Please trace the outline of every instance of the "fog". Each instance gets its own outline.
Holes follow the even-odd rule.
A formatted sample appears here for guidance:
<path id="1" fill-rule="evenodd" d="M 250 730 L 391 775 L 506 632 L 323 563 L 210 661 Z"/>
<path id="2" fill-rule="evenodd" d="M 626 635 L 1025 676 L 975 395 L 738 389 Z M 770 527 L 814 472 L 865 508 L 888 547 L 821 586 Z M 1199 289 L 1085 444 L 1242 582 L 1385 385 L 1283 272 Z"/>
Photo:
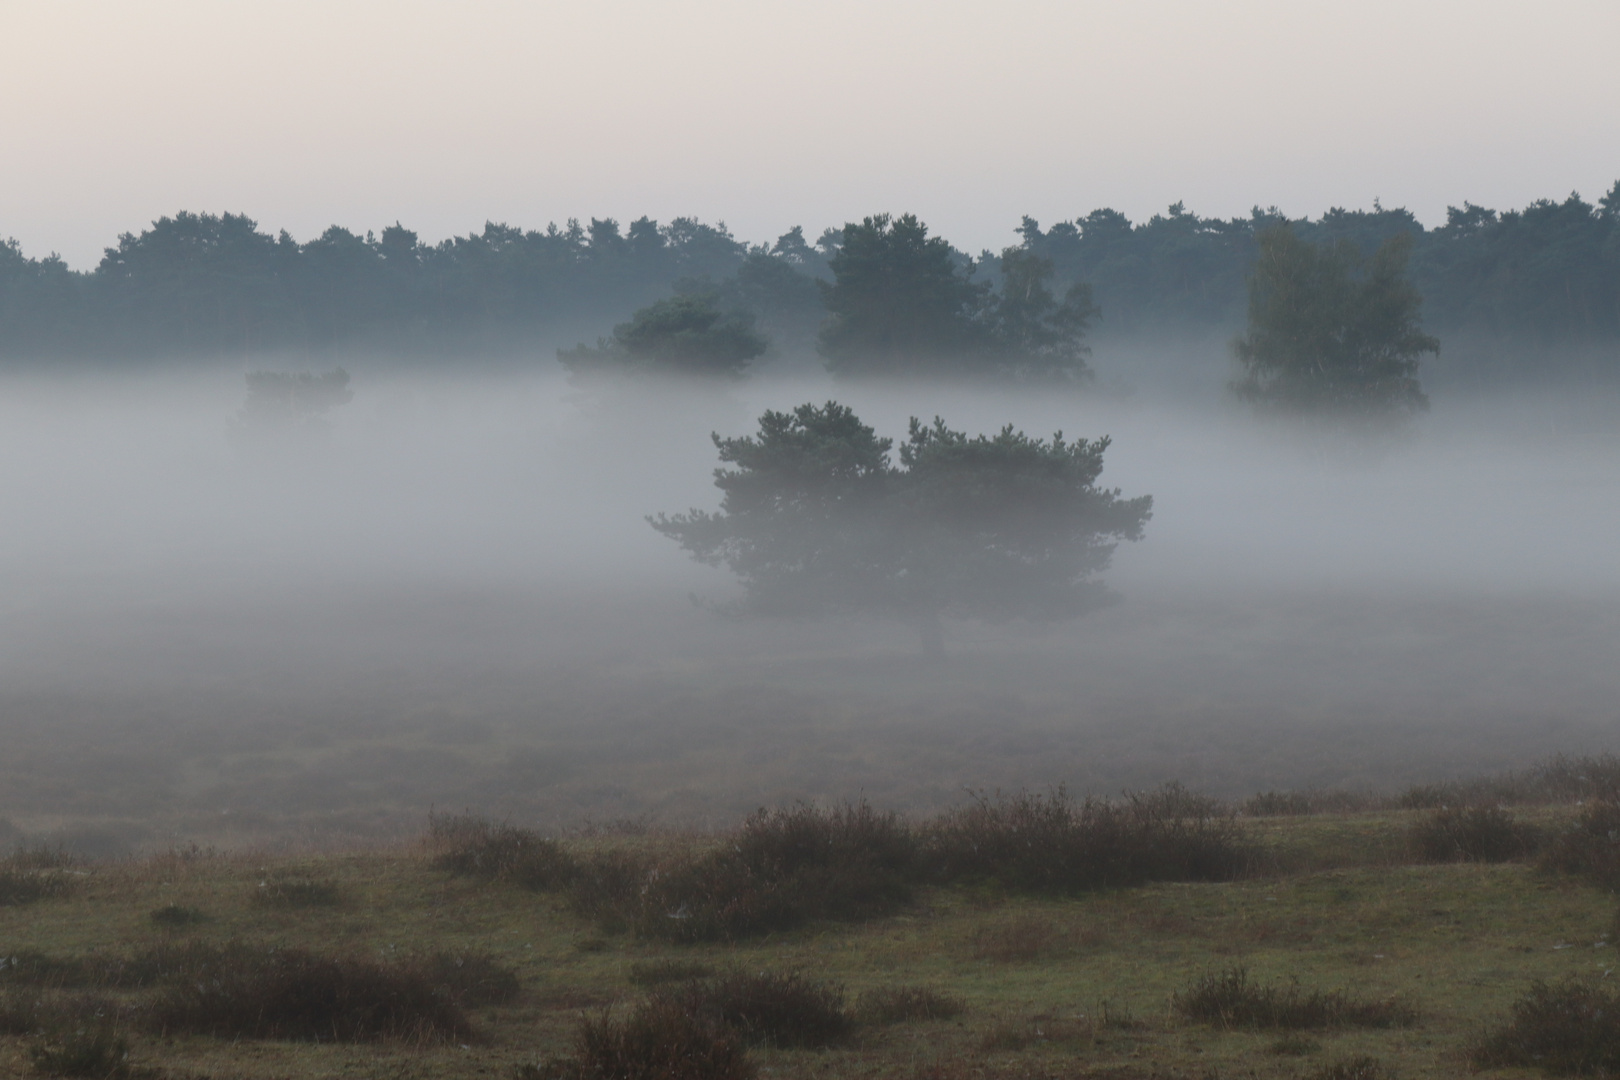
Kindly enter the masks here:
<path id="1" fill-rule="evenodd" d="M 673 824 L 727 823 L 759 803 L 854 797 L 917 812 L 958 801 L 966 788 L 1068 786 L 1100 793 L 1176 779 L 1223 796 L 1310 785 L 1376 788 L 1528 764 L 1554 753 L 1617 750 L 1620 488 L 1620 403 L 1590 395 L 1436 395 L 1433 410 L 1400 435 L 1332 434 L 1259 419 L 1221 397 L 1219 358 L 1178 390 L 1150 356 L 1098 356 L 1099 385 L 1076 395 L 925 386 L 839 386 L 815 377 L 769 375 L 719 388 L 657 386 L 590 392 L 569 386 L 553 363 L 456 377 L 353 367 L 355 399 L 332 413 L 330 436 L 270 453 L 243 453 L 225 433 L 245 394 L 241 371 L 8 379 L 0 393 L 2 621 L 0 639 L 0 812 L 15 830 L 106 852 L 171 843 L 355 842 L 416 831 L 430 808 L 476 810 L 555 828 L 630 818 Z M 950 622 L 944 661 L 925 657 L 913 630 L 877 618 L 755 619 L 716 613 L 738 590 L 727 573 L 696 565 L 644 523 L 644 514 L 716 506 L 710 433 L 747 434 L 761 410 L 832 398 L 848 403 L 883 435 L 901 437 L 912 414 L 976 433 L 1011 423 L 1031 433 L 1112 438 L 1103 483 L 1156 500 L 1144 541 L 1122 545 L 1106 578 L 1118 602 L 1068 624 Z"/>

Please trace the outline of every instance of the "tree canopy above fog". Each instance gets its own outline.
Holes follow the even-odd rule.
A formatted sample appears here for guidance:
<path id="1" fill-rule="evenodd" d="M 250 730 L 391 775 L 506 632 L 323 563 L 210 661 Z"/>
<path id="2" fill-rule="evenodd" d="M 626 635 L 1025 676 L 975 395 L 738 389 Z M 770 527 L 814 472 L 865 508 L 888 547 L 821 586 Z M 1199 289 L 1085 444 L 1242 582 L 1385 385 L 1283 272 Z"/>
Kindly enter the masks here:
<path id="1" fill-rule="evenodd" d="M 881 215 L 821 232 L 813 242 L 797 227 L 771 243 L 749 245 L 717 223 L 593 220 L 530 230 L 490 222 L 480 232 L 427 245 L 402 224 L 362 235 L 335 225 L 308 242 L 264 232 L 246 215 L 180 213 L 120 238 L 92 272 L 75 272 L 59 259 L 30 257 L 14 242 L 0 243 L 0 356 L 18 360 L 198 357 L 218 361 L 269 353 L 420 355 L 460 362 L 477 355 L 549 356 L 558 344 L 595 340 L 645 307 L 674 296 L 707 296 L 726 315 L 750 314 L 777 357 L 821 354 L 833 368 L 852 374 L 903 370 L 927 347 L 942 366 L 1019 379 L 1071 378 L 1084 370 L 1083 331 L 1114 341 L 1181 335 L 1228 337 L 1242 326 L 1261 232 L 1286 222 L 1303 243 L 1350 241 L 1366 257 L 1398 233 L 1411 236 L 1409 279 L 1423 298 L 1426 329 L 1452 341 L 1509 342 L 1512 348 L 1610 342 L 1620 337 L 1620 188 L 1592 205 L 1575 195 L 1500 212 L 1463 202 L 1439 228 L 1426 229 L 1405 209 L 1331 210 L 1315 220 L 1290 220 L 1274 209 L 1232 219 L 1202 218 L 1178 204 L 1142 223 L 1105 208 L 1046 227 L 1025 217 L 1012 248 L 971 258 L 912 218 Z"/>
<path id="2" fill-rule="evenodd" d="M 938 417 L 930 425 L 913 418 L 896 467 L 889 459 L 894 440 L 879 436 L 846 406 L 831 402 L 763 413 L 755 436 L 713 438 L 724 466 L 714 476 L 722 495 L 719 512 L 699 510 L 648 520 L 700 562 L 731 569 L 745 589 L 744 610 L 771 615 L 860 610 L 936 627 L 940 617 L 1067 619 L 1080 614 L 1108 597 L 1097 575 L 1106 568 L 1118 541 L 1139 539 L 1153 507 L 1151 497 L 1127 498 L 1097 485 L 1109 440 L 1034 439 L 1009 426 L 990 436 L 953 431 Z"/>

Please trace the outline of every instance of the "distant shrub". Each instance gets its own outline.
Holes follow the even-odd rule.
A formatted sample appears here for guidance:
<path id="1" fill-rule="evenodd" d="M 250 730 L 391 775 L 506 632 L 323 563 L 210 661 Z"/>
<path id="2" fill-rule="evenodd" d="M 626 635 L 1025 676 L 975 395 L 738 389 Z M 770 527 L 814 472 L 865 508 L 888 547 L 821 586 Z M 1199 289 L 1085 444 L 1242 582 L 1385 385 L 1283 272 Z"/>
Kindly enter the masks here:
<path id="1" fill-rule="evenodd" d="M 843 988 L 795 973 L 747 972 L 733 969 L 710 980 L 654 995 L 676 1002 L 695 1015 L 721 1023 L 737 1032 L 745 1041 L 784 1047 L 819 1047 L 841 1042 L 854 1032 L 854 1019 L 845 1011 Z"/>
<path id="2" fill-rule="evenodd" d="M 1050 921 L 1032 916 L 1021 916 L 1010 921 L 979 927 L 971 937 L 972 954 L 975 959 L 1001 963 L 1027 963 L 1037 960 L 1050 950 L 1057 936 L 1056 929 Z"/>
<path id="3" fill-rule="evenodd" d="M 1506 809 L 1497 806 L 1441 807 L 1411 829 L 1410 840 L 1418 857 L 1427 862 L 1453 862 L 1460 861 L 1498 863 L 1526 857 L 1534 853 L 1540 842 L 1540 833 L 1530 826 L 1516 821 Z"/>
<path id="4" fill-rule="evenodd" d="M 568 887 L 573 881 L 579 865 L 556 841 L 528 830 L 470 815 L 435 815 L 429 818 L 429 843 L 439 851 L 434 864 L 454 874 L 492 880 L 505 880 L 536 891 L 546 891 Z"/>
<path id="5" fill-rule="evenodd" d="M 327 956 L 296 948 L 266 950 L 239 948 L 230 960 L 167 982 L 151 1005 L 150 1022 L 161 1032 L 205 1034 L 217 1037 L 349 1042 L 400 1039 L 430 1042 L 464 1039 L 470 1036 L 470 1026 L 460 1007 L 438 990 L 422 969 L 409 965 L 383 965 L 359 958 Z"/>
<path id="6" fill-rule="evenodd" d="M 208 916 L 197 908 L 171 903 L 153 910 L 149 915 L 150 920 L 157 925 L 173 928 L 180 928 L 192 926 L 208 921 Z"/>
<path id="7" fill-rule="evenodd" d="M 918 849 L 913 835 L 893 814 L 878 812 L 863 802 L 826 808 L 803 805 L 790 809 L 762 810 L 749 817 L 740 830 L 715 850 L 658 868 L 641 889 L 636 929 L 645 935 L 686 941 L 725 940 L 788 929 L 816 920 L 855 920 L 892 913 L 911 898 L 910 872 Z"/>
<path id="8" fill-rule="evenodd" d="M 516 970 L 481 952 L 439 952 L 410 964 L 424 976 L 439 994 L 458 1006 L 477 1006 L 507 1004 L 517 999 L 523 989 Z"/>
<path id="9" fill-rule="evenodd" d="M 959 998 L 924 987 L 901 986 L 872 989 L 859 994 L 852 1014 L 859 1023 L 867 1025 L 879 1025 L 953 1018 L 965 1010 L 965 1003 Z"/>
<path id="10" fill-rule="evenodd" d="M 711 977 L 715 970 L 709 965 L 697 962 L 670 960 L 631 963 L 629 978 L 632 984 L 645 987 L 659 986 L 677 982 L 686 982 Z"/>
<path id="11" fill-rule="evenodd" d="M 575 1035 L 574 1056 L 519 1068 L 515 1080 L 753 1080 L 757 1073 L 735 1032 L 712 1019 L 694 1014 L 677 1000 L 654 997 L 619 1021 L 606 1012 L 596 1017 L 582 1017 Z"/>
<path id="12" fill-rule="evenodd" d="M 1572 980 L 1553 986 L 1537 981 L 1525 996 L 1513 1005 L 1508 1022 L 1486 1034 L 1471 1054 L 1475 1066 L 1486 1068 L 1509 1066 L 1537 1067 L 1556 1075 L 1610 1076 L 1620 1072 L 1620 996 L 1593 985 Z"/>
<path id="13" fill-rule="evenodd" d="M 1240 841 L 1234 820 L 1218 804 L 1173 784 L 1154 792 L 1128 794 L 1123 803 L 1071 799 L 1061 788 L 1049 795 L 1029 794 L 994 799 L 980 794 L 970 806 L 944 814 L 929 826 L 924 856 L 935 879 L 943 883 L 983 880 L 1020 892 L 1066 894 L 1098 888 L 1131 886 L 1153 881 L 1214 881 L 1234 878 L 1250 864 L 1250 854 Z"/>
<path id="14" fill-rule="evenodd" d="M 1341 991 L 1305 991 L 1297 985 L 1284 986 L 1251 984 L 1244 969 L 1238 968 L 1204 976 L 1187 990 L 1173 996 L 1173 1008 L 1188 1019 L 1230 1027 L 1266 1029 L 1310 1029 L 1346 1027 L 1383 1028 L 1406 1026 L 1415 1022 L 1417 1016 L 1410 1005 L 1398 999 L 1358 1000 Z"/>
<path id="15" fill-rule="evenodd" d="M 1602 887 L 1611 888 L 1620 887 L 1620 800 L 1602 799 L 1586 803 L 1574 822 L 1554 835 L 1543 849 L 1540 865 L 1543 870 L 1581 876 Z"/>
<path id="16" fill-rule="evenodd" d="M 1620 799 L 1620 757 L 1605 754 L 1596 756 L 1567 757 L 1560 755 L 1520 772 L 1511 771 L 1479 777 L 1413 786 L 1395 798 L 1392 803 L 1400 809 L 1434 809 L 1447 806 L 1478 805 L 1537 805 Z"/>
<path id="17" fill-rule="evenodd" d="M 260 881 L 253 894 L 253 902 L 261 906 L 276 908 L 304 908 L 337 906 L 341 900 L 341 891 L 336 881 L 329 879 L 290 878 L 286 879 Z"/>

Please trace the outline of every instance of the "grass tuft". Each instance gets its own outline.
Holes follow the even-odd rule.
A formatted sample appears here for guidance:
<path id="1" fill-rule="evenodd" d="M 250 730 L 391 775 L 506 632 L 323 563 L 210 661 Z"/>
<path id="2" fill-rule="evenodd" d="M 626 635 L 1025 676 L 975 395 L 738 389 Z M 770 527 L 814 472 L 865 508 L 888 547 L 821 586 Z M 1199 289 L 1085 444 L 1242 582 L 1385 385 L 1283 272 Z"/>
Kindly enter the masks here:
<path id="1" fill-rule="evenodd" d="M 260 881 L 253 894 L 253 902 L 264 907 L 295 909 L 337 906 L 341 901 L 341 891 L 336 881 L 329 879 L 288 878 Z"/>
<path id="2" fill-rule="evenodd" d="M 1305 991 L 1295 983 L 1284 987 L 1251 983 L 1244 968 L 1235 968 L 1202 977 L 1187 990 L 1173 996 L 1173 1009 L 1189 1019 L 1234 1028 L 1301 1030 L 1331 1028 L 1384 1028 L 1408 1026 L 1416 1021 L 1415 1009 L 1401 999 L 1357 999 L 1341 991 Z"/>
<path id="3" fill-rule="evenodd" d="M 157 925 L 170 928 L 183 928 L 195 926 L 208 921 L 208 916 L 197 908 L 171 903 L 158 908 L 149 913 L 149 919 Z"/>
<path id="4" fill-rule="evenodd" d="M 1620 799 L 1609 798 L 1590 801 L 1585 804 L 1574 822 L 1554 836 L 1543 851 L 1540 864 L 1544 870 L 1583 877 L 1600 887 L 1612 889 L 1620 887 Z"/>
<path id="5" fill-rule="evenodd" d="M 1555 1075 L 1611 1076 L 1620 1071 L 1620 995 L 1574 979 L 1553 986 L 1538 980 L 1512 1008 L 1509 1020 L 1481 1040 L 1471 1055 L 1476 1066 L 1488 1068 L 1507 1066 L 1538 1067 Z"/>
<path id="6" fill-rule="evenodd" d="M 103 1022 L 86 1026 L 68 1027 L 44 1037 L 29 1052 L 35 1072 L 52 1077 L 83 1078 L 87 1080 L 132 1080 L 136 1077 L 152 1075 L 152 1070 L 135 1067 L 129 1060 L 130 1043 L 111 1023 Z"/>

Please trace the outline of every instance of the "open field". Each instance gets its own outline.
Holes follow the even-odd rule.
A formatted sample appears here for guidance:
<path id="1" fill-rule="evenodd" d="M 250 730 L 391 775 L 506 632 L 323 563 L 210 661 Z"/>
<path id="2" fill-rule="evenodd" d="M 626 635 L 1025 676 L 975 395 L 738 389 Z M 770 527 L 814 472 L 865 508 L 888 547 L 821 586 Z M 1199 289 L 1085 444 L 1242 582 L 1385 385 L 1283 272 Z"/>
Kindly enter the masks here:
<path id="1" fill-rule="evenodd" d="M 726 972 L 796 974 L 840 989 L 849 1014 L 826 1045 L 792 1049 L 769 1037 L 746 1049 L 747 1061 L 769 1076 L 1429 1077 L 1466 1073 L 1471 1049 L 1538 980 L 1580 979 L 1604 987 L 1613 963 L 1614 896 L 1585 878 L 1538 867 L 1532 854 L 1501 862 L 1424 863 L 1412 836 L 1437 810 L 1380 810 L 1227 819 L 1244 865 L 1214 881 L 1160 881 L 1131 887 L 1029 892 L 1009 873 L 918 886 L 877 914 L 681 944 L 658 926 L 628 927 L 568 891 L 477 860 L 449 818 L 421 842 L 369 852 L 214 853 L 194 850 L 32 871 L 64 886 L 31 902 L 0 906 L 0 953 L 19 958 L 0 968 L 0 995 L 97 996 L 105 1018 L 130 1042 L 130 1062 L 170 1077 L 505 1077 L 573 1055 L 581 1019 L 626 1018 L 648 995 Z M 228 1037 L 153 1028 L 177 992 L 159 971 L 174 956 L 209 945 L 265 955 L 275 948 L 407 968 L 440 954 L 517 977 L 518 988 L 464 996 L 467 1030 L 381 1034 L 358 1041 Z M 1241 970 L 1252 987 L 1332 995 L 1373 1009 L 1372 1027 L 1332 1017 L 1295 1029 L 1196 1019 L 1182 1006 L 1199 979 Z M 726 856 L 730 835 L 652 832 L 564 837 L 558 849 L 581 865 L 687 866 Z M 1566 804 L 1518 807 L 1512 817 L 1547 845 L 1585 811 Z M 54 1043 L 15 1027 L 0 1043 L 0 1073 L 30 1076 L 30 1055 Z M 872 994 L 919 987 L 947 1005 L 910 1020 Z M 1535 1075 L 1503 1068 L 1485 1076 Z M 526 1075 L 560 1075 L 555 1064 Z"/>

